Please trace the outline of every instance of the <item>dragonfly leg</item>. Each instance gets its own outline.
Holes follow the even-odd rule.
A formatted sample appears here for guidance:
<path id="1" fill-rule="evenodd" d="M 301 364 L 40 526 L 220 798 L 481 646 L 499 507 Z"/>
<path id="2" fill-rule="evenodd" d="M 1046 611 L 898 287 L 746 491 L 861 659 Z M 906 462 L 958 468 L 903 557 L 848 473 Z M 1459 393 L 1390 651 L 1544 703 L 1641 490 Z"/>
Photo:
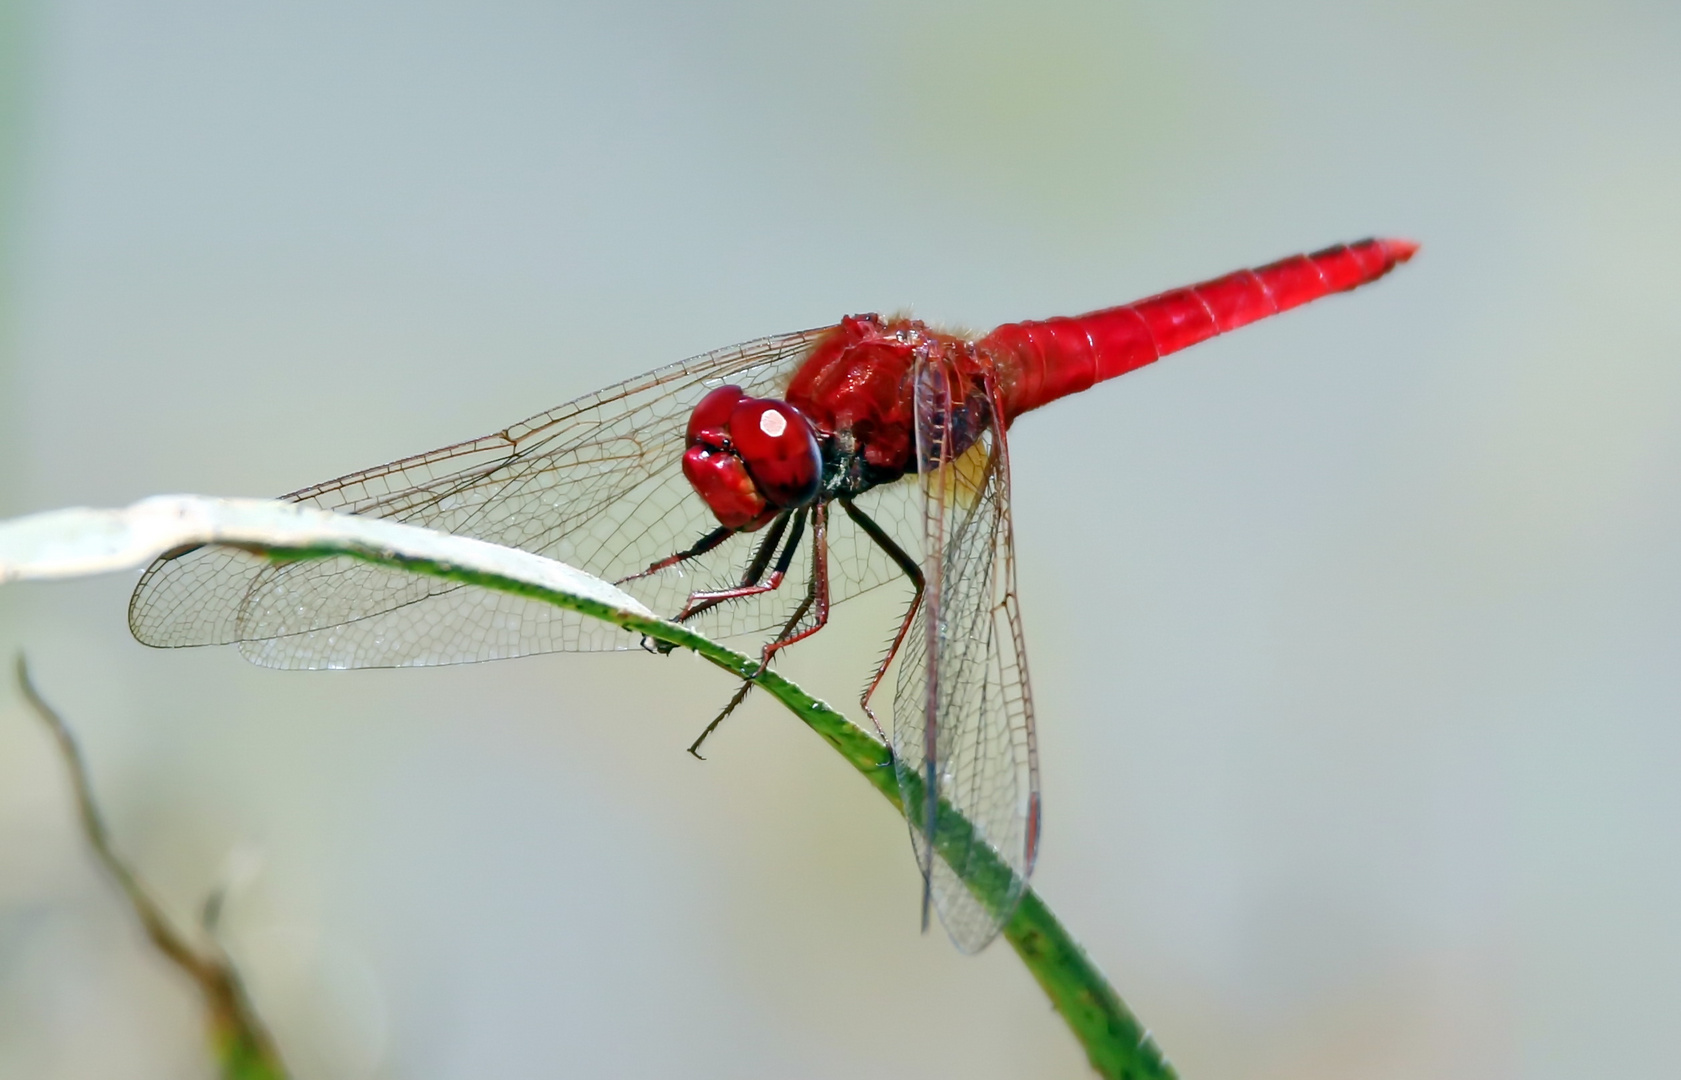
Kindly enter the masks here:
<path id="1" fill-rule="evenodd" d="M 787 542 L 768 579 L 759 584 L 770 551 L 781 534 L 780 528 L 762 543 L 741 584 L 735 588 L 691 594 L 684 608 L 673 620 L 680 623 L 702 612 L 727 601 L 774 591 L 781 585 L 801 539 L 808 511 L 801 509 L 791 514 L 793 521 Z M 778 519 L 779 526 L 787 518 Z"/>
<path id="2" fill-rule="evenodd" d="M 689 753 L 701 761 L 706 759 L 697 751 L 715 729 L 742 703 L 754 684 L 753 679 L 743 679 L 741 685 L 726 706 L 705 728 L 688 749 Z"/>
<path id="3" fill-rule="evenodd" d="M 779 635 L 766 645 L 762 653 L 760 671 L 765 670 L 772 656 L 779 650 L 811 636 L 827 625 L 830 607 L 827 556 L 827 505 L 820 503 L 812 509 L 813 535 L 813 559 L 810 585 L 806 597 Z M 814 607 L 815 611 L 812 626 L 793 632 L 806 613 Z"/>
<path id="4" fill-rule="evenodd" d="M 814 634 L 825 626 L 829 616 L 829 595 L 827 569 L 826 530 L 827 516 L 826 507 L 820 504 L 813 512 L 813 571 L 806 595 L 773 640 L 764 647 L 759 667 L 753 676 L 743 679 L 741 686 L 726 706 L 706 727 L 687 751 L 701 759 L 698 749 L 710 734 L 744 701 L 758 675 L 766 670 L 771 659 L 777 651 Z M 815 606 L 816 613 L 813 625 L 801 631 L 795 630 Z M 779 574 L 785 571 L 787 561 L 785 557 Z M 797 531 L 792 542 L 799 541 Z"/>
<path id="5" fill-rule="evenodd" d="M 762 576 L 786 530 L 791 514 L 783 514 L 777 518 L 768 532 L 761 538 L 754 555 L 741 580 L 742 587 L 755 585 Z M 641 577 L 711 550 L 735 531 L 721 527 L 704 537 L 691 548 L 653 564 L 648 571 L 621 580 L 618 584 Z M 653 642 L 651 646 L 648 638 L 644 638 L 642 647 L 666 656 L 676 647 L 664 642 Z M 686 607 L 685 614 L 679 616 L 678 621 L 694 613 Z M 691 595 L 690 604 L 695 599 Z"/>
<path id="6" fill-rule="evenodd" d="M 743 701 L 752 688 L 758 673 L 764 671 L 775 641 L 765 647 L 767 651 L 762 657 L 760 666 L 753 676 L 743 678 L 740 687 L 724 709 L 711 721 L 687 750 L 698 759 L 704 760 L 697 751 L 706 739 Z M 814 580 L 804 599 L 787 621 L 775 640 L 779 640 L 790 633 L 812 607 L 816 594 L 816 584 Z"/>
<path id="7" fill-rule="evenodd" d="M 870 705 L 871 698 L 878 688 L 889 666 L 901 647 L 912 626 L 924 593 L 924 578 L 920 567 L 878 524 L 849 500 L 841 500 L 842 507 L 853 520 L 888 556 L 911 581 L 914 588 L 914 596 L 896 633 L 861 696 L 860 704 L 884 742 L 890 741 Z"/>
<path id="8" fill-rule="evenodd" d="M 771 529 L 755 550 L 754 556 L 744 571 L 740 584 L 744 586 L 754 585 L 760 580 L 771 561 L 793 515 L 788 513 L 778 518 L 773 524 Z"/>
<path id="9" fill-rule="evenodd" d="M 737 531 L 721 525 L 719 528 L 707 534 L 689 548 L 652 563 L 643 571 L 619 579 L 613 583 L 619 585 L 651 575 L 672 566 L 707 553 L 721 544 Z"/>

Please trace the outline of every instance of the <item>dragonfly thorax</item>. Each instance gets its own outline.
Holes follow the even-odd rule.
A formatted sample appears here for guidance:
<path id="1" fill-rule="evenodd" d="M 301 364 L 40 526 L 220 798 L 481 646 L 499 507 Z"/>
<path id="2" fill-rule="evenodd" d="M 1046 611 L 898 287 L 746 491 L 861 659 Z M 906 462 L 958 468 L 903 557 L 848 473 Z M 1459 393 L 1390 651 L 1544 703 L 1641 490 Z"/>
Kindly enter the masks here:
<path id="1" fill-rule="evenodd" d="M 941 333 L 914 319 L 866 314 L 847 317 L 819 344 L 790 380 L 785 397 L 811 421 L 824 447 L 826 463 L 847 464 L 836 460 L 856 453 L 855 469 L 868 475 L 870 484 L 886 482 L 914 470 L 915 433 L 911 378 L 919 363 L 947 362 L 972 356 L 972 345 L 961 337 Z"/>

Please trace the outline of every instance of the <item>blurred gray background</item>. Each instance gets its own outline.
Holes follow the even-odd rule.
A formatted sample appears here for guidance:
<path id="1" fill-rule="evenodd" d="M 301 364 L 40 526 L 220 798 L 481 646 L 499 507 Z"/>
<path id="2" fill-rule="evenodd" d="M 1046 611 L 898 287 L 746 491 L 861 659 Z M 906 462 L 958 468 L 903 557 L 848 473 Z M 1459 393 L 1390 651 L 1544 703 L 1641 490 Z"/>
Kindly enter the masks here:
<path id="1" fill-rule="evenodd" d="M 1681 139 L 1681 10 L 1672 3 L 1180 3 L 715 5 L 12 3 L 0 15 L 0 513 L 127 502 L 159 491 L 265 495 L 488 431 L 607 383 L 710 348 L 863 310 L 902 310 L 958 327 L 1083 311 L 1373 232 L 1423 240 L 1422 256 L 1380 285 L 1248 329 L 1024 419 L 1012 434 L 1021 583 L 1039 712 L 1047 829 L 1037 883 L 1189 1078 L 1673 1077 L 1681 979 L 1681 492 Z M 726 725 L 703 766 L 682 751 L 732 689 L 723 675 L 685 656 L 555 656 L 462 669 L 320 674 L 255 670 L 230 651 L 152 652 L 127 637 L 128 576 L 0 590 L 0 654 L 27 647 L 41 684 L 79 729 L 119 840 L 179 918 L 232 872 L 228 939 L 300 1078 L 1081 1076 L 1084 1058 L 1006 946 L 969 959 L 917 928 L 917 880 L 900 822 L 815 736 L 762 698 Z M 0 1076 L 208 1077 L 197 1000 L 141 939 L 74 835 L 62 769 L 11 688 L 0 689 Z M 892 612 L 872 599 L 787 657 L 786 671 L 836 701 L 852 701 Z"/>

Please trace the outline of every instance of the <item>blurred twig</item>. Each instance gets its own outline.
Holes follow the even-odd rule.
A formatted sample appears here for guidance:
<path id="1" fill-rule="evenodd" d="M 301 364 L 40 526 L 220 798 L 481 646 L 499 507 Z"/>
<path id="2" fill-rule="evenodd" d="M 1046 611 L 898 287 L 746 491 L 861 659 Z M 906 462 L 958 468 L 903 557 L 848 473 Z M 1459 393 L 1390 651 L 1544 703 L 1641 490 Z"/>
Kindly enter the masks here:
<path id="1" fill-rule="evenodd" d="M 63 718 L 45 701 L 31 681 L 25 657 L 20 652 L 16 661 L 16 677 L 24 698 L 50 730 L 68 767 L 82 830 L 97 860 L 116 882 L 154 947 L 192 979 L 205 999 L 210 1036 L 225 1080 L 284 1080 L 287 1076 L 272 1038 L 256 1014 L 239 974 L 217 942 L 216 927 L 225 890 L 218 888 L 205 902 L 201 921 L 208 943 L 203 951 L 190 943 L 170 922 L 127 863 L 115 852 L 106 824 L 93 797 L 83 754 Z"/>

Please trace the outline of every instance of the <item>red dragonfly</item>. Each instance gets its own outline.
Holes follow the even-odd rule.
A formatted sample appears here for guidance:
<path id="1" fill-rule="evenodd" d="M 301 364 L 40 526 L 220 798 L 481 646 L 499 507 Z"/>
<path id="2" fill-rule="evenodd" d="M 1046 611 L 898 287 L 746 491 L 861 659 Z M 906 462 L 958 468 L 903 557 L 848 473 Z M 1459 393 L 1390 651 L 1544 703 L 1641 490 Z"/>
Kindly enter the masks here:
<path id="1" fill-rule="evenodd" d="M 898 579 L 910 585 L 909 608 L 860 698 L 866 713 L 894 658 L 899 660 L 890 737 L 917 860 L 924 878 L 923 923 L 934 905 L 959 949 L 982 949 L 1008 920 L 1034 867 L 1041 822 L 1035 731 L 1014 573 L 1006 430 L 1019 415 L 1239 326 L 1377 279 L 1417 251 L 1409 240 L 1373 239 L 1300 255 L 1085 316 L 1006 324 L 977 339 L 946 333 L 907 317 L 851 316 L 832 326 L 774 336 L 705 354 L 573 401 L 492 435 L 369 469 L 284 496 L 331 510 L 396 519 L 544 554 L 615 582 L 649 606 L 714 637 L 756 636 L 764 659 L 823 628 L 833 604 Z M 535 601 L 346 559 L 273 566 L 228 548 L 199 548 L 158 560 L 144 574 L 129 605 L 133 635 L 160 648 L 235 642 L 252 662 L 282 668 L 351 668 L 464 663 L 553 651 L 633 647 L 625 632 Z M 1013 872 L 1002 901 L 982 902 L 962 882 L 988 859 Z M 958 835 L 944 804 L 970 823 Z"/>

